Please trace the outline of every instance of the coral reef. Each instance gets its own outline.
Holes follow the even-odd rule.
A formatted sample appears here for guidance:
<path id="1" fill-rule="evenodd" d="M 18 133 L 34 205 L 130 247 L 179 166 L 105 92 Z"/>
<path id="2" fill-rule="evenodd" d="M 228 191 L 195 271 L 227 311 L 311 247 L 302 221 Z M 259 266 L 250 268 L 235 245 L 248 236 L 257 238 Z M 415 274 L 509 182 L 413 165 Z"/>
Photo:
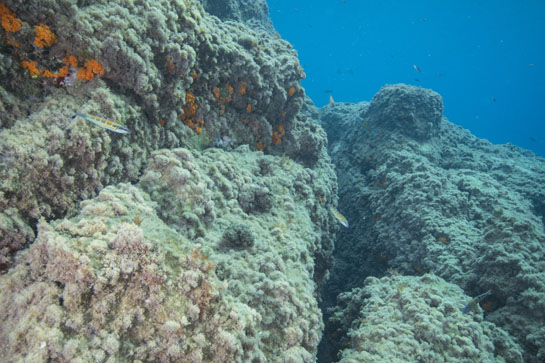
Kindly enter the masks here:
<path id="1" fill-rule="evenodd" d="M 103 186 L 123 182 L 134 182 L 142 172 L 152 151 L 162 148 L 187 147 L 203 148 L 211 146 L 216 139 L 228 138 L 232 147 L 245 144 L 269 154 L 286 155 L 310 167 L 327 161 L 325 134 L 301 109 L 306 100 L 299 81 L 305 76 L 291 45 L 275 36 L 259 30 L 255 31 L 240 23 L 224 22 L 204 11 L 200 3 L 195 1 L 177 1 L 147 2 L 134 7 L 124 1 L 115 1 L 72 4 L 51 0 L 37 3 L 2 2 L 2 56 L 0 91 L 1 126 L 0 149 L 2 167 L 0 171 L 0 234 L 11 237 L 0 239 L 1 259 L 8 265 L 12 256 L 24 243 L 29 242 L 38 218 L 57 218 L 66 214 L 81 200 L 95 195 Z M 102 115 L 125 125 L 131 130 L 131 135 L 115 135 L 82 122 L 70 123 L 76 113 Z M 12 225 L 26 226 L 17 230 L 10 229 Z"/>
<path id="2" fill-rule="evenodd" d="M 363 287 L 354 289 L 339 296 L 339 304 L 335 308 L 329 323 L 336 328 L 331 331 L 339 345 L 343 348 L 338 358 L 340 362 L 442 362 L 446 361 L 467 362 L 522 362 L 522 350 L 507 333 L 493 324 L 482 320 L 482 314 L 463 316 L 460 309 L 461 301 L 466 301 L 471 298 L 464 295 L 460 288 L 428 273 L 420 277 L 393 275 L 379 278 L 370 277 L 365 280 Z"/>
<path id="3" fill-rule="evenodd" d="M 418 275 L 430 272 L 462 287 L 467 295 L 474 296 L 492 288 L 493 294 L 487 308 L 487 320 L 494 322 L 518 340 L 524 350 L 524 361 L 537 362 L 543 360 L 545 341 L 542 333 L 545 320 L 544 256 L 545 252 L 544 211 L 542 201 L 545 197 L 545 160 L 512 145 L 495 145 L 477 138 L 444 118 L 437 125 L 437 115 L 443 111 L 436 93 L 405 85 L 392 85 L 381 90 L 371 103 L 349 104 L 336 104 L 334 108 L 324 107 L 321 111 L 321 119 L 327 132 L 332 135 L 329 148 L 338 172 L 340 209 L 351 223 L 351 228 L 343 231 L 336 243 L 336 265 L 324 297 L 326 304 L 332 304 L 337 293 L 361 286 L 357 276 L 382 276 L 388 268 L 396 268 L 400 273 Z M 408 117 L 388 105 L 385 100 L 395 105 L 423 105 L 417 115 Z M 417 125 L 407 120 L 419 120 Z"/>

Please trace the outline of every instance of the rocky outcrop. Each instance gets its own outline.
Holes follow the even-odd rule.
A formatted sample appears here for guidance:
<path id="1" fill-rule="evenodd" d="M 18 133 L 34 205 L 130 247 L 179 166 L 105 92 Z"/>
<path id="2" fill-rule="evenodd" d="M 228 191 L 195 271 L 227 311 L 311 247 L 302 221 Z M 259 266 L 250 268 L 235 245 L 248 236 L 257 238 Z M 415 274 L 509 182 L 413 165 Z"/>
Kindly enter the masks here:
<path id="1" fill-rule="evenodd" d="M 461 287 L 471 297 L 492 288 L 493 294 L 487 306 L 487 319 L 502 327 L 519 341 L 524 350 L 525 361 L 540 361 L 545 353 L 542 327 L 545 323 L 545 286 L 541 283 L 545 278 L 545 239 L 542 201 L 545 194 L 545 160 L 512 145 L 493 145 L 485 140 L 481 140 L 443 118 L 439 121 L 442 110 L 440 97 L 432 91 L 405 85 L 393 85 L 382 88 L 370 103 L 350 104 L 337 103 L 334 108 L 324 107 L 321 111 L 321 120 L 330 138 L 329 150 L 338 172 L 340 208 L 350 222 L 350 228 L 342 231 L 336 243 L 336 264 L 324 296 L 327 304 L 333 304 L 338 293 L 360 286 L 363 276 L 381 276 L 390 268 L 403 274 L 420 275 L 429 272 Z"/>

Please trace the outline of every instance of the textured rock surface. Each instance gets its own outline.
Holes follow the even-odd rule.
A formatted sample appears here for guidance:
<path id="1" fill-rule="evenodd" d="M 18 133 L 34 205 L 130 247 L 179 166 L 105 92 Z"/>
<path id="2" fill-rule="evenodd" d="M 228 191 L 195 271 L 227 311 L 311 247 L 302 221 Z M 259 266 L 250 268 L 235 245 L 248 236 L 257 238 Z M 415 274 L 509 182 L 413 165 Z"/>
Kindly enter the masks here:
<path id="1" fill-rule="evenodd" d="M 440 132 L 425 140 L 411 132 L 400 132 L 396 125 L 400 124 L 399 113 L 383 102 L 384 97 L 376 97 L 373 102 L 354 105 L 338 104 L 333 108 L 325 107 L 320 112 L 325 130 L 332 135 L 329 148 L 339 176 L 340 207 L 352 227 L 343 231 L 336 244 L 336 266 L 325 295 L 326 303 L 332 304 L 337 293 L 359 286 L 361 276 L 380 276 L 390 267 L 404 274 L 419 274 L 432 272 L 463 288 L 467 295 L 474 296 L 490 289 L 494 290 L 487 317 L 521 341 L 527 361 L 541 361 L 544 356 L 545 337 L 542 332 L 545 321 L 545 242 L 543 201 L 545 197 L 545 160 L 511 145 L 492 145 L 488 141 L 479 139 L 444 119 L 440 123 Z M 387 94 L 402 94 L 414 104 L 429 105 L 429 94 L 416 87 L 402 86 L 400 92 L 393 92 L 388 85 Z M 439 108 L 419 117 L 424 120 L 436 118 Z M 391 130 L 377 120 L 377 113 L 384 119 L 390 119 Z"/>
<path id="2" fill-rule="evenodd" d="M 32 239 L 38 218 L 61 218 L 80 200 L 93 196 L 104 186 L 123 181 L 135 182 L 142 172 L 152 151 L 161 148 L 187 147 L 201 149 L 214 145 L 217 139 L 228 138 L 231 147 L 246 144 L 270 154 L 283 154 L 294 158 L 302 151 L 297 161 L 313 167 L 325 154 L 325 134 L 300 111 L 306 100 L 299 82 L 304 76 L 295 52 L 288 43 L 264 32 L 256 32 L 240 23 L 224 22 L 206 13 L 197 1 L 145 1 L 135 7 L 124 1 L 101 1 L 82 3 L 50 0 L 26 3 L 11 1 L 4 2 L 24 23 L 21 31 L 2 37 L 0 96 L 0 136 L 0 232 L 1 266 L 8 266 L 13 253 Z M 21 66 L 26 59 L 35 60 L 39 72 L 60 70 L 68 56 L 75 56 L 79 67 L 92 58 L 102 64 L 105 73 L 90 81 L 78 80 L 64 87 L 58 87 L 60 79 L 32 75 Z M 82 120 L 70 123 L 75 113 L 104 115 L 125 125 L 132 131 L 130 135 L 114 134 Z M 33 45 L 34 25 L 47 24 L 57 38 L 50 47 L 40 48 Z M 6 45 L 7 41 L 20 43 L 18 48 Z"/>
<path id="3" fill-rule="evenodd" d="M 71 218 L 40 224 L 36 241 L 18 256 L 16 265 L 0 278 L 0 315 L 4 322 L 0 331 L 0 355 L 35 361 L 59 360 L 80 361 L 100 360 L 183 361 L 277 361 L 314 362 L 323 325 L 315 296 L 325 274 L 325 265 L 316 265 L 315 261 L 328 260 L 323 251 L 331 251 L 336 222 L 324 206 L 332 202 L 334 177 L 323 178 L 321 183 L 309 183 L 327 170 L 314 171 L 302 167 L 293 161 L 250 151 L 243 147 L 234 153 L 212 148 L 201 153 L 184 149 L 162 150 L 156 152 L 137 187 L 123 184 L 106 188 L 94 199 L 81 202 L 81 212 Z M 243 225 L 254 237 L 253 243 L 237 249 L 225 245 L 224 236 L 233 223 Z M 264 206 L 256 190 L 272 197 Z"/>
<path id="4" fill-rule="evenodd" d="M 200 0 L 207 12 L 218 17 L 223 20 L 230 20 L 240 22 L 245 24 L 251 28 L 264 30 L 270 33 L 274 33 L 274 28 L 268 14 L 269 13 L 268 6 L 265 0 Z"/>
<path id="5" fill-rule="evenodd" d="M 363 287 L 354 289 L 339 296 L 340 305 L 335 308 L 330 323 L 335 327 L 331 334 L 335 334 L 337 343 L 345 347 L 338 358 L 340 362 L 455 362 L 522 362 L 522 350 L 505 331 L 482 319 L 482 314 L 461 315 L 460 307 L 471 298 L 464 295 L 460 288 L 433 275 L 427 274 L 421 277 L 393 275 L 379 279 L 370 277 L 366 279 Z"/>
<path id="6" fill-rule="evenodd" d="M 383 86 L 374 97 L 365 113 L 363 117 L 366 121 L 378 128 L 383 128 L 391 132 L 399 132 L 414 139 L 421 140 L 428 140 L 433 136 L 438 134 L 443 112 L 443 106 L 442 99 L 439 94 L 431 90 L 410 86 L 403 84 L 396 84 Z"/>
<path id="7" fill-rule="evenodd" d="M 24 22 L 20 30 L 0 33 L 0 287 L 0 356 L 35 362 L 63 361 L 314 362 L 323 326 L 317 298 L 332 262 L 333 238 L 338 224 L 327 208 L 336 205 L 336 178 L 326 150 L 327 138 L 317 119 L 318 113 L 299 84 L 304 75 L 293 48 L 270 31 L 263 1 L 241 10 L 243 2 L 203 2 L 221 18 L 209 15 L 198 1 L 92 1 L 49 0 L 40 2 L 5 1 L 7 7 Z M 113 133 L 80 118 L 72 122 L 74 114 L 102 115 L 126 126 L 132 133 L 124 135 Z M 45 47 L 32 41 L 39 35 L 48 39 Z"/>

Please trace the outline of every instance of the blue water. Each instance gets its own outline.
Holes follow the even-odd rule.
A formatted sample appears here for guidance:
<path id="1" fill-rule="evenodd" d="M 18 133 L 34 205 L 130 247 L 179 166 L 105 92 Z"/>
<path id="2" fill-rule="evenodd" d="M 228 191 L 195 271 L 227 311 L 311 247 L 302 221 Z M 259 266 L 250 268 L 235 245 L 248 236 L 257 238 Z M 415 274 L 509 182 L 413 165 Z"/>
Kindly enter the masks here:
<path id="1" fill-rule="evenodd" d="M 426 0 L 409 1 L 395 0 L 366 1 L 362 0 L 316 0 L 310 1 L 268 0 L 270 15 L 279 34 L 294 45 L 307 76 L 302 85 L 318 107 L 328 103 L 330 93 L 337 102 L 354 102 L 369 100 L 386 83 L 406 83 L 433 89 L 442 95 L 445 106 L 444 115 L 451 121 L 468 129 L 478 137 L 487 139 L 494 143 L 513 143 L 545 157 L 545 66 L 545 0 L 482 0 L 466 0 L 448 1 Z M 422 73 L 416 71 L 412 65 L 417 65 Z"/>

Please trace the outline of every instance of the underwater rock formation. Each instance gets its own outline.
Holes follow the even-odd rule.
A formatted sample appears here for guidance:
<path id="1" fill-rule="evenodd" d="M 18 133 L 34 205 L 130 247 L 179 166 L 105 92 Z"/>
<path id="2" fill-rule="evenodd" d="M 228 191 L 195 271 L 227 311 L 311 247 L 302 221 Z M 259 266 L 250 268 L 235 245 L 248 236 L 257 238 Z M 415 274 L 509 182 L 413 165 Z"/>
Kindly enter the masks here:
<path id="1" fill-rule="evenodd" d="M 337 343 L 342 347 L 339 362 L 517 362 L 522 362 L 522 350 L 507 333 L 493 324 L 483 320 L 482 315 L 463 315 L 460 311 L 460 301 L 472 299 L 464 295 L 459 287 L 431 274 L 427 274 L 420 277 L 393 275 L 380 278 L 370 277 L 365 280 L 363 287 L 354 289 L 339 296 L 339 306 L 335 307 L 330 323 L 335 327 L 330 333 L 343 338 Z"/>
<path id="2" fill-rule="evenodd" d="M 275 33 L 273 25 L 268 15 L 269 11 L 268 6 L 265 0 L 254 0 L 250 1 L 244 0 L 200 0 L 205 10 L 212 15 L 214 15 L 225 21 L 229 20 L 243 23 L 254 30 L 261 29 L 271 33 Z"/>
<path id="3" fill-rule="evenodd" d="M 334 235 L 339 226 L 327 209 L 337 203 L 336 177 L 326 149 L 327 140 L 317 115 L 300 84 L 305 75 L 290 44 L 269 32 L 210 16 L 196 0 L 126 2 L 121 0 L 85 2 L 47 1 L 26 3 L 8 0 L 0 3 L 2 21 L 0 57 L 0 312 L 0 356 L 35 362 L 58 361 L 173 361 L 210 362 L 261 361 L 314 362 L 323 327 L 317 296 L 331 266 Z M 264 13 L 263 2 L 256 2 L 256 12 L 232 15 L 250 25 Z M 210 10 L 221 2 L 205 1 Z M 237 2 L 224 3 L 234 12 Z M 217 14 L 227 20 L 230 14 Z"/>
<path id="4" fill-rule="evenodd" d="M 325 305 L 333 305 L 336 294 L 361 286 L 361 276 L 382 276 L 389 267 L 402 273 L 418 275 L 431 272 L 463 288 L 467 295 L 475 296 L 492 288 L 492 295 L 487 306 L 486 319 L 495 323 L 515 337 L 523 348 L 525 362 L 539 362 L 545 357 L 545 338 L 543 334 L 545 303 L 545 242 L 543 201 L 545 197 L 545 160 L 512 145 L 495 145 L 477 138 L 444 118 L 437 125 L 437 117 L 443 110 L 435 93 L 407 85 L 391 85 L 381 90 L 371 103 L 348 104 L 336 103 L 335 108 L 325 107 L 321 110 L 322 123 L 330 138 L 329 150 L 338 172 L 340 210 L 350 222 L 350 229 L 343 230 L 336 242 L 335 266 L 324 294 Z M 391 100 L 396 105 L 422 105 L 420 112 L 403 117 L 399 110 L 389 106 L 385 100 Z M 429 132 L 421 133 L 422 129 L 407 120 L 417 120 L 420 125 L 430 124 Z"/>
<path id="5" fill-rule="evenodd" d="M 394 85 L 387 85 L 381 88 L 378 93 L 374 96 L 368 108 L 362 118 L 367 122 L 377 128 L 384 128 L 389 132 L 396 131 L 418 140 L 427 140 L 438 133 L 443 113 L 443 105 L 441 96 L 437 93 L 431 90 L 400 84 Z"/>
<path id="6" fill-rule="evenodd" d="M 35 237 L 36 223 L 41 217 L 56 218 L 64 216 L 81 200 L 92 197 L 105 186 L 121 182 L 135 182 L 142 172 L 153 149 L 183 147 L 198 149 L 213 146 L 216 139 L 229 138 L 232 147 L 247 144 L 254 150 L 295 158 L 311 168 L 326 157 L 324 132 L 300 111 L 306 100 L 299 82 L 305 76 L 290 43 L 261 31 L 255 31 L 239 23 L 221 21 L 205 12 L 198 1 L 150 1 L 134 7 L 123 1 L 71 2 L 53 0 L 27 3 L 7 0 L 1 4 L 10 21 L 2 24 L 21 24 L 20 30 L 13 26 L 0 32 L 1 52 L 0 75 L 0 132 L 0 268 L 5 269 L 11 263 L 13 254 Z M 128 135 L 114 134 L 82 120 L 72 121 L 75 114 L 103 115 L 125 126 L 132 132 Z"/>
<path id="7" fill-rule="evenodd" d="M 242 147 L 232 153 L 213 148 L 200 152 L 183 149 L 156 151 L 138 186 L 121 184 L 103 189 L 97 197 L 81 202 L 81 211 L 70 218 L 39 224 L 37 240 L 18 255 L 17 262 L 5 275 L 0 276 L 0 315 L 4 322 L 0 331 L 0 355 L 36 361 L 58 360 L 81 361 L 115 359 L 149 361 L 290 361 L 313 362 L 323 326 L 315 294 L 325 273 L 315 263 L 325 251 L 331 251 L 336 223 L 324 205 L 334 197 L 331 178 L 318 179 L 317 173 L 290 160 L 266 155 Z M 249 185 L 258 185 L 273 192 L 270 209 L 245 211 L 239 200 Z M 234 224 L 242 224 L 251 234 L 253 241 L 235 249 L 224 244 Z M 265 177 L 258 172 L 265 159 L 272 166 Z"/>

